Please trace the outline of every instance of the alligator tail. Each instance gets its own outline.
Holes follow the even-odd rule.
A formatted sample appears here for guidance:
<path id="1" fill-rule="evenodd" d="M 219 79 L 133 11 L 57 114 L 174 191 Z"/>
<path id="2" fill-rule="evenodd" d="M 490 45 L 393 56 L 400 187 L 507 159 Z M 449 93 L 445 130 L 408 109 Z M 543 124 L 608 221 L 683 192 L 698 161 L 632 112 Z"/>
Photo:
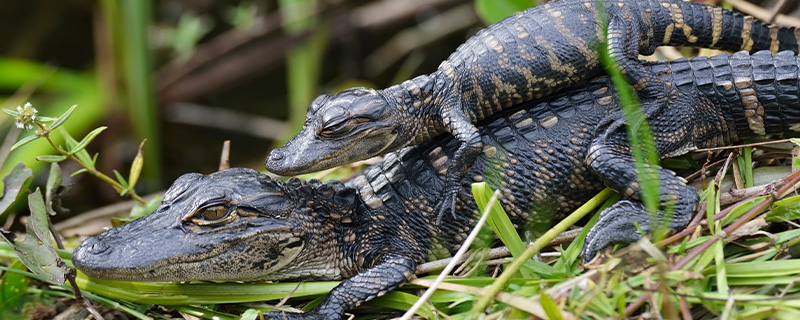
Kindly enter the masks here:
<path id="1" fill-rule="evenodd" d="M 751 54 L 741 51 L 732 55 L 719 55 L 708 58 L 679 59 L 668 64 L 650 64 L 656 74 L 660 75 L 687 94 L 709 98 L 712 104 L 720 109 L 728 128 L 729 136 L 724 140 L 733 141 L 748 137 L 792 131 L 800 131 L 800 58 L 791 51 L 783 51 L 773 55 L 767 51 L 761 51 Z"/>
<path id="2" fill-rule="evenodd" d="M 653 18 L 661 16 L 670 19 L 672 23 L 662 23 L 663 30 L 654 30 L 654 37 L 663 36 L 662 39 L 653 39 L 652 43 L 660 43 L 661 45 L 701 47 L 729 51 L 746 51 L 753 52 L 763 50 L 769 50 L 773 53 L 786 50 L 790 50 L 796 53 L 800 51 L 800 31 L 795 27 L 786 27 L 768 23 L 748 15 L 714 6 L 682 1 L 668 1 L 661 0 L 649 2 L 656 3 L 650 10 L 663 14 L 653 14 Z"/>

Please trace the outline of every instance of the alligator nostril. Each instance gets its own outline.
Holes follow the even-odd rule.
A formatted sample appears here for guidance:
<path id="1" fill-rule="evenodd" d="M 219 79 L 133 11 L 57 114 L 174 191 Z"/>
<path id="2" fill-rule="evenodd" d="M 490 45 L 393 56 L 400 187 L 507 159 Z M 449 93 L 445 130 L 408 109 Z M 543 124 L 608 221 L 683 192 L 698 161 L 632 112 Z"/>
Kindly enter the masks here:
<path id="1" fill-rule="evenodd" d="M 271 161 L 277 161 L 281 160 L 285 157 L 285 153 L 282 151 L 277 149 L 270 152 L 269 159 Z"/>
<path id="2" fill-rule="evenodd" d="M 102 253 L 106 251 L 111 247 L 101 242 L 93 242 L 95 243 L 91 243 L 87 250 L 89 253 L 94 254 L 98 254 Z"/>

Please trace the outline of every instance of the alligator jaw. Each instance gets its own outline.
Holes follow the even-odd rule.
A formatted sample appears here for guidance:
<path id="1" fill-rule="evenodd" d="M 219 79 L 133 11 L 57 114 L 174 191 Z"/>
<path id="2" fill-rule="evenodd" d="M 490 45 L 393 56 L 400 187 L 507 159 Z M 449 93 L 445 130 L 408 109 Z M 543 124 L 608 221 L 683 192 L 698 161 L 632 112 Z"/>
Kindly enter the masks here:
<path id="1" fill-rule="evenodd" d="M 322 96 L 314 100 L 309 109 L 303 129 L 283 147 L 272 151 L 265 163 L 266 169 L 274 173 L 287 176 L 323 170 L 366 159 L 399 149 L 409 144 L 415 135 L 413 131 L 414 126 L 404 123 L 396 109 L 394 101 L 374 89 L 352 88 L 330 96 Z"/>
<path id="2" fill-rule="evenodd" d="M 189 174 L 180 177 L 167 192 L 161 206 L 151 214 L 86 240 L 73 252 L 73 262 L 77 268 L 89 276 L 114 280 L 145 281 L 240 280 L 255 280 L 293 277 L 297 261 L 303 259 L 302 252 L 307 240 L 302 228 L 297 228 L 301 214 L 294 214 L 295 203 L 286 195 L 287 189 L 283 182 L 273 180 L 253 170 L 236 168 L 209 175 Z"/>
<path id="3" fill-rule="evenodd" d="M 398 136 L 394 127 L 379 127 L 375 123 L 376 127 L 368 131 L 360 132 L 358 138 L 354 135 L 347 139 L 339 140 L 340 141 L 348 141 L 348 143 L 337 143 L 338 141 L 321 140 L 310 133 L 305 129 L 293 139 L 284 146 L 271 152 L 265 163 L 266 169 L 273 173 L 285 176 L 289 176 L 328 169 L 369 158 L 391 151 L 387 149 L 393 146 Z"/>
<path id="4" fill-rule="evenodd" d="M 264 222 L 258 227 L 229 229 L 232 234 L 224 236 L 207 233 L 193 233 L 188 227 L 185 233 L 177 228 L 154 228 L 143 233 L 136 230 L 141 226 L 151 224 L 155 219 L 146 219 L 148 216 L 84 241 L 73 253 L 73 262 L 78 269 L 92 277 L 113 280 L 136 281 L 181 281 L 204 280 L 249 280 L 268 279 L 270 274 L 284 267 L 296 259 L 304 246 L 302 239 L 292 235 L 290 230 L 282 223 Z M 261 256 L 261 260 L 253 259 Z M 154 237 L 153 233 L 161 234 Z M 233 273 L 230 269 L 238 270 Z"/>

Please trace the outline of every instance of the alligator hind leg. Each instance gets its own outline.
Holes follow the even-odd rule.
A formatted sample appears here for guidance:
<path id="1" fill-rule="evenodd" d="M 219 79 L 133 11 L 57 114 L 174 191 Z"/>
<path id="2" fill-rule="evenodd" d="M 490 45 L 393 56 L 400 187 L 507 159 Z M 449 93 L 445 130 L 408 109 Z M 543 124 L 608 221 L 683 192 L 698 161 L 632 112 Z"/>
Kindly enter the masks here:
<path id="1" fill-rule="evenodd" d="M 676 175 L 670 170 L 654 165 L 649 167 L 658 170 L 660 182 L 659 210 L 652 216 L 644 207 L 640 201 L 640 190 L 634 162 L 628 146 L 620 143 L 608 144 L 602 143 L 602 139 L 596 139 L 589 151 L 587 163 L 606 185 L 622 193 L 625 199 L 604 210 L 597 222 L 588 233 L 582 253 L 586 261 L 591 260 L 598 251 L 613 243 L 630 243 L 639 239 L 641 235 L 637 227 L 646 233 L 651 232 L 654 226 L 660 223 L 668 223 L 669 229 L 673 231 L 681 229 L 686 226 L 695 212 L 699 198 L 694 188 L 687 186 L 684 180 Z M 619 138 L 625 134 L 616 134 L 612 138 Z"/>

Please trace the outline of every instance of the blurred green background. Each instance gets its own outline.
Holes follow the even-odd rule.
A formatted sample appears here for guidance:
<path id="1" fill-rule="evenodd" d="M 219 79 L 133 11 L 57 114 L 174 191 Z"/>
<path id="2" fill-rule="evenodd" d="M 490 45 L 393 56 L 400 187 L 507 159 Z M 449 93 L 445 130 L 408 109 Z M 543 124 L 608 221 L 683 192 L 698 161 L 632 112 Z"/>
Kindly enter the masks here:
<path id="1" fill-rule="evenodd" d="M 334 92 L 355 85 L 385 87 L 433 70 L 461 43 L 484 24 L 475 12 L 477 6 L 486 19 L 497 19 L 510 10 L 507 6 L 522 8 L 534 4 L 529 0 L 501 1 L 506 7 L 495 8 L 492 1 L 454 0 L 365 1 L 335 0 L 39 0 L 31 1 L 0 1 L 0 96 L 3 108 L 15 108 L 29 100 L 42 116 L 57 116 L 73 104 L 79 105 L 66 127 L 76 138 L 101 125 L 110 127 L 89 146 L 90 154 L 99 153 L 98 169 L 109 174 L 115 169 L 125 174 L 141 140 L 146 139 L 144 174 L 138 188 L 141 194 L 162 190 L 183 173 L 216 171 L 223 140 L 231 140 L 231 164 L 261 170 L 268 151 L 299 131 L 309 102 L 318 94 Z M 77 213 L 120 200 L 114 190 L 87 175 L 80 175 L 67 182 L 73 189 L 65 196 L 65 206 Z M 3 175 L 20 160 L 39 172 L 46 171 L 32 157 L 51 152 L 42 139 L 13 152 L 2 166 Z M 29 134 L 13 128 L 13 120 L 5 116 L 0 117 L 0 134 L 6 140 L 0 150 L 4 155 L 15 138 Z M 79 169 L 68 161 L 62 163 L 67 174 Z"/>

